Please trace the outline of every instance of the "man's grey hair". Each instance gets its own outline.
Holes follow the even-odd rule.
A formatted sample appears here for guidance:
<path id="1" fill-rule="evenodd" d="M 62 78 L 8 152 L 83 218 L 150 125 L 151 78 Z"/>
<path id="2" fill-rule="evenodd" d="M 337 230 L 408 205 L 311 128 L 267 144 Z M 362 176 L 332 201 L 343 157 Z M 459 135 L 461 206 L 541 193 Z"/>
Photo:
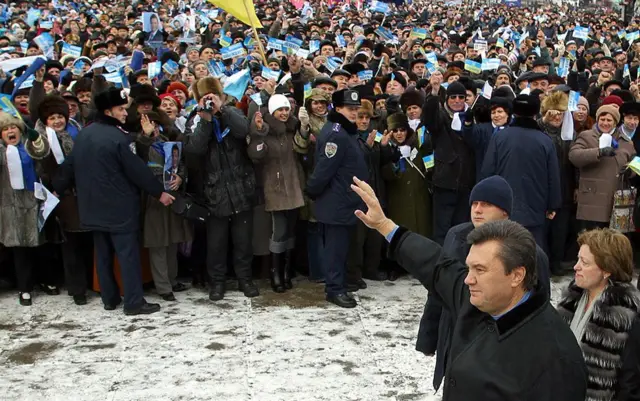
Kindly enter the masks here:
<path id="1" fill-rule="evenodd" d="M 536 259 L 537 249 L 535 240 L 532 234 L 525 228 L 521 225 L 511 220 L 502 220 L 500 221 L 488 222 L 474 229 L 467 237 L 468 244 L 476 245 L 491 241 L 496 241 L 500 243 L 501 247 L 496 256 L 500 259 L 504 266 L 505 274 L 509 274 L 516 268 L 523 266 L 526 272 L 523 282 L 523 286 L 525 290 L 531 290 L 537 285 L 537 276 Z"/>

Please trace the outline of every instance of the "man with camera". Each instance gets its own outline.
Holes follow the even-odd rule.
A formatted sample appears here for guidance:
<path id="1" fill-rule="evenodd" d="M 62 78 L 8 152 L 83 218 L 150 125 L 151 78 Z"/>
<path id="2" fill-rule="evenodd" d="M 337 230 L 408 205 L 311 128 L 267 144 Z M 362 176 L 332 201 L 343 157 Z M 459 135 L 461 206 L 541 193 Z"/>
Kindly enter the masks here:
<path id="1" fill-rule="evenodd" d="M 251 269 L 253 254 L 252 242 L 253 208 L 256 186 L 256 181 L 252 163 L 247 154 L 246 136 L 249 131 L 249 122 L 239 109 L 225 103 L 226 98 L 219 80 L 212 77 L 206 77 L 196 82 L 192 88 L 198 104 L 198 114 L 193 120 L 193 132 L 186 135 L 185 142 L 185 151 L 197 155 L 203 156 L 204 174 L 201 191 L 204 195 L 205 203 L 211 214 L 206 224 L 207 236 L 207 270 L 211 284 L 209 296 L 210 300 L 215 301 L 223 299 L 225 292 L 225 278 L 227 267 L 227 256 L 229 233 L 233 244 L 233 262 L 240 289 L 246 297 L 254 297 L 260 294 L 251 279 Z"/>

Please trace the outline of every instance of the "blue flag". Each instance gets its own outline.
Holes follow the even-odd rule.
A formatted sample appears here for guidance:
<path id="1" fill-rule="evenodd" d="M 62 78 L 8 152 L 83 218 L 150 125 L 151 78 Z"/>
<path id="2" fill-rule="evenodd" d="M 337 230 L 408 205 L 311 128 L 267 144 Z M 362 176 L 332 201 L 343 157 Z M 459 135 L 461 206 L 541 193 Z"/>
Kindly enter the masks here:
<path id="1" fill-rule="evenodd" d="M 249 69 L 245 69 L 226 79 L 223 90 L 224 93 L 237 99 L 238 100 L 242 99 L 242 98 L 251 79 L 250 71 Z"/>
<path id="2" fill-rule="evenodd" d="M 16 94 L 20 88 L 23 82 L 25 82 L 30 76 L 34 75 L 36 71 L 46 64 L 47 60 L 41 57 L 35 58 L 35 60 L 20 77 L 15 80 L 14 85 L 14 89 L 12 93 L 12 99 L 14 99 Z"/>

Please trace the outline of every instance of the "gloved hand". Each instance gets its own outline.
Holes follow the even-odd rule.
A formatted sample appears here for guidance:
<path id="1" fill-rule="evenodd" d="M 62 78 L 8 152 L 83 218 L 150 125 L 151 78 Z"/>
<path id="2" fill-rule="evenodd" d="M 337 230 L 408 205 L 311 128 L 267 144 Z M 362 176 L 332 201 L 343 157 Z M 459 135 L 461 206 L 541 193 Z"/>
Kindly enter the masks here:
<path id="1" fill-rule="evenodd" d="M 301 107 L 299 110 L 298 118 L 300 121 L 302 127 L 306 127 L 309 125 L 310 121 L 308 113 L 305 107 Z"/>
<path id="2" fill-rule="evenodd" d="M 468 126 L 468 125 L 472 125 L 474 122 L 474 117 L 473 110 L 474 109 L 470 108 L 465 111 L 466 112 L 460 113 L 460 116 L 461 120 L 464 119 L 464 124 Z"/>
<path id="3" fill-rule="evenodd" d="M 585 71 L 587 64 L 587 62 L 585 58 L 581 57 L 576 60 L 576 65 L 577 71 L 581 73 Z"/>
<path id="4" fill-rule="evenodd" d="M 27 127 L 25 133 L 26 136 L 28 140 L 33 141 L 35 141 L 40 138 L 40 137 L 39 133 L 35 130 Z"/>
<path id="5" fill-rule="evenodd" d="M 609 146 L 610 147 L 600 148 L 599 151 L 599 156 L 601 157 L 605 156 L 606 157 L 615 156 L 616 154 L 614 148 Z"/>

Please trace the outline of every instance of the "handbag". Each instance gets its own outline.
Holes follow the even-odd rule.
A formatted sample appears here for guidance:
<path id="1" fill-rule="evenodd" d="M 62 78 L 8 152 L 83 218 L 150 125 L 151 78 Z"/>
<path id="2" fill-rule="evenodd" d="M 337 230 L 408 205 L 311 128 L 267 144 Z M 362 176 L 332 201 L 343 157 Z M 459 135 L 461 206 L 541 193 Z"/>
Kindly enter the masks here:
<path id="1" fill-rule="evenodd" d="M 173 194 L 175 199 L 171 206 L 174 213 L 189 221 L 206 222 L 210 215 L 209 209 L 205 206 L 194 199 L 191 195 L 185 193 L 183 194 Z"/>
<path id="2" fill-rule="evenodd" d="M 615 191 L 613 199 L 613 207 L 611 215 L 609 227 L 622 233 L 635 232 L 634 216 L 635 204 L 636 206 L 637 189 L 629 184 L 626 174 L 620 172 L 620 177 L 618 189 Z"/>

